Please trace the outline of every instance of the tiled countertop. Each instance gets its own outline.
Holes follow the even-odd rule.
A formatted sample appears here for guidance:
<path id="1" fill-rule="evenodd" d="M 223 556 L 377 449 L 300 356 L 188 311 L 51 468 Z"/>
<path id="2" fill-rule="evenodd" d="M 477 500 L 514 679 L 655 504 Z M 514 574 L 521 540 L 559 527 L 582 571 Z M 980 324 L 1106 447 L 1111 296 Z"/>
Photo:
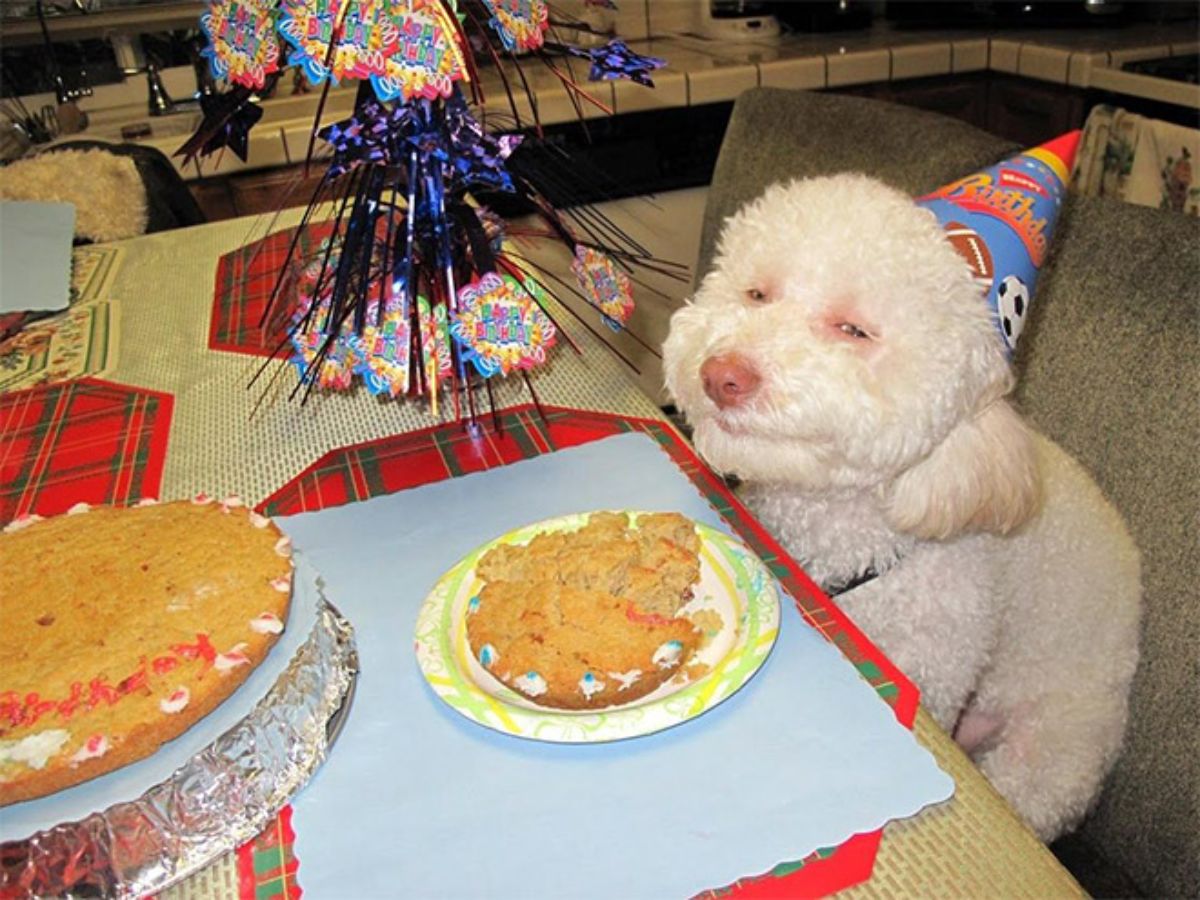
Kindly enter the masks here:
<path id="1" fill-rule="evenodd" d="M 637 51 L 667 58 L 668 66 L 655 74 L 654 90 L 628 82 L 585 84 L 589 93 L 617 114 L 729 101 L 748 88 L 760 85 L 797 89 L 820 89 L 989 70 L 1082 88 L 1096 88 L 1200 109 L 1200 87 L 1119 71 L 1127 61 L 1198 52 L 1200 45 L 1193 24 L 1139 25 L 1119 29 L 1007 31 L 990 36 L 972 31 L 937 32 L 894 29 L 883 22 L 863 31 L 825 34 L 791 34 L 760 42 L 718 43 L 684 33 L 655 36 L 658 7 L 624 3 L 617 26 Z M 251 134 L 249 163 L 243 163 L 227 152 L 218 165 L 206 160 L 204 176 L 297 163 L 305 159 L 319 91 L 299 97 L 284 96 L 264 102 L 265 116 Z M 121 125 L 148 121 L 154 134 L 138 142 L 158 147 L 170 156 L 192 129 L 194 113 L 149 119 L 141 102 L 131 105 L 91 110 L 94 126 L 76 137 L 120 140 Z M 525 74 L 536 95 L 540 120 L 546 125 L 574 120 L 577 112 L 562 84 L 542 65 L 526 65 Z M 511 117 L 501 77 L 493 66 L 481 69 L 481 83 L 491 111 Z M 331 90 L 322 121 L 343 118 L 353 106 L 354 86 Z M 510 64 L 506 64 L 522 118 L 529 118 L 529 104 Z M 584 103 L 585 116 L 605 115 L 605 110 Z M 640 11 L 647 13 L 646 26 L 641 28 Z M 144 86 L 133 83 L 139 100 Z M 664 30 L 673 23 L 659 21 Z"/>

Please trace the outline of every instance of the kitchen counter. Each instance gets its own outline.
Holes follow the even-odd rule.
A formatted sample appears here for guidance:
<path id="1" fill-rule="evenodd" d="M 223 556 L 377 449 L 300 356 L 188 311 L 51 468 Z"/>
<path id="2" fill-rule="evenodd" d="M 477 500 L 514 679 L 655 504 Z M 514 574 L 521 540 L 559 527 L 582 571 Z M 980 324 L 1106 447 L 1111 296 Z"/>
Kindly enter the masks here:
<path id="1" fill-rule="evenodd" d="M 787 34 L 773 39 L 721 44 L 688 33 L 664 33 L 684 23 L 654 19 L 656 5 L 642 30 L 635 12 L 622 11 L 617 25 L 637 51 L 666 58 L 668 66 L 656 73 L 654 90 L 628 82 L 586 84 L 588 92 L 617 115 L 730 101 L 744 90 L 757 85 L 817 90 L 967 73 L 997 72 L 1080 89 L 1091 88 L 1200 109 L 1200 86 L 1119 71 L 1129 61 L 1198 52 L 1200 45 L 1192 23 L 1133 26 L 1117 29 L 1003 31 L 989 36 L 976 31 L 926 31 L 896 28 L 882 21 L 863 31 L 816 34 Z M 202 172 L 186 171 L 186 177 L 211 176 L 298 163 L 306 158 L 319 91 L 290 96 L 290 78 L 284 78 L 277 97 L 263 101 L 264 117 L 251 133 L 249 162 L 244 163 L 229 153 L 204 162 Z M 145 111 L 145 85 L 136 79 L 119 86 L 107 86 L 81 103 L 93 121 L 88 130 L 72 137 L 120 141 L 122 128 L 138 122 L 149 126 L 150 134 L 136 142 L 156 147 L 171 156 L 199 121 L 197 112 L 150 118 Z M 578 113 L 561 83 L 541 65 L 526 65 L 525 73 L 536 95 L 540 120 L 546 125 L 574 121 Z M 481 68 L 481 83 L 489 112 L 512 118 L 500 71 L 489 65 Z M 350 84 L 331 90 L 322 119 L 324 124 L 345 117 L 352 108 L 356 86 Z M 174 97 L 187 95 L 191 68 L 165 72 L 167 89 Z M 505 74 L 514 83 L 521 119 L 532 119 L 512 63 L 505 63 Z M 605 116 L 606 110 L 584 103 L 585 117 Z M 26 104 L 36 109 L 45 98 L 27 98 Z"/>

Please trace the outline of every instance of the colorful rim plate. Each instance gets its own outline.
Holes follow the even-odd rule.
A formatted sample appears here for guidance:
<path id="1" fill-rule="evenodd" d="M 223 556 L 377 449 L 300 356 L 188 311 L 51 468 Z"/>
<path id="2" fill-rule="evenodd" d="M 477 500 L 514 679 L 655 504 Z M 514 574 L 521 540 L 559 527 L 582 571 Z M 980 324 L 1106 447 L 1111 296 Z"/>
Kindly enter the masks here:
<path id="1" fill-rule="evenodd" d="M 701 540 L 701 577 L 686 612 L 708 608 L 719 612 L 723 626 L 695 659 L 711 667 L 699 680 L 677 684 L 674 678 L 650 694 L 630 704 L 597 710 L 573 711 L 542 708 L 498 681 L 479 664 L 470 650 L 466 635 L 466 606 L 484 585 L 474 571 L 481 556 L 498 543 L 526 544 L 539 533 L 575 530 L 585 524 L 589 513 L 579 513 L 524 526 L 479 547 L 450 569 L 431 590 L 419 614 L 415 634 L 416 655 L 422 672 L 437 695 L 459 713 L 481 725 L 505 733 L 537 740 L 564 743 L 601 742 L 636 737 L 677 725 L 710 710 L 741 688 L 764 663 L 775 641 L 779 628 L 780 603 L 775 580 L 760 560 L 739 541 L 705 524 L 694 523 Z M 640 513 L 629 513 L 635 523 Z"/>

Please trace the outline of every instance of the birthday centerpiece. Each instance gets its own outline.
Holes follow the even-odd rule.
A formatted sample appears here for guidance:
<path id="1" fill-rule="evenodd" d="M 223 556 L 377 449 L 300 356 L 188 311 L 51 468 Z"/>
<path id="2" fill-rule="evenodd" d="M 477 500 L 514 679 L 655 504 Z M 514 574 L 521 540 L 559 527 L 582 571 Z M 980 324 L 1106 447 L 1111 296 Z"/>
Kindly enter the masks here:
<path id="1" fill-rule="evenodd" d="M 558 79 L 582 117 L 583 103 L 605 108 L 573 79 L 572 59 L 585 59 L 591 81 L 624 78 L 652 87 L 651 73 L 665 62 L 635 53 L 619 39 L 588 50 L 557 39 L 560 26 L 588 32 L 585 23 L 560 16 L 542 0 L 211 0 L 202 21 L 212 73 L 228 89 L 205 99 L 203 122 L 177 153 L 195 161 L 228 147 L 245 158 L 248 131 L 262 115 L 253 95 L 270 87 L 284 66 L 296 67 L 312 85 L 322 87 L 307 163 L 325 166 L 277 277 L 264 319 L 287 323 L 287 337 L 275 350 L 296 364 L 297 391 L 364 389 L 393 398 L 424 396 L 435 413 L 447 399 L 461 418 L 476 423 L 475 389 L 492 377 L 527 376 L 566 335 L 546 301 L 567 290 L 598 311 L 601 322 L 619 331 L 633 310 L 632 266 L 678 275 L 585 203 L 560 213 L 548 197 L 561 194 L 571 170 L 537 161 L 522 150 L 539 144 L 544 136 L 523 66 L 546 66 Z M 549 275 L 509 248 L 507 221 L 486 205 L 487 196 L 508 195 L 542 221 L 543 229 L 522 229 L 522 235 L 559 241 L 571 251 L 577 285 Z M 327 91 L 348 80 L 359 82 L 354 107 L 348 118 L 320 127 Z M 494 63 L 507 96 L 504 114 L 490 116 L 477 72 L 480 61 Z M 297 237 L 332 201 L 333 233 L 307 258 Z M 533 120 L 522 118 L 515 92 L 526 91 Z M 508 128 L 496 130 L 485 126 L 502 117 Z"/>

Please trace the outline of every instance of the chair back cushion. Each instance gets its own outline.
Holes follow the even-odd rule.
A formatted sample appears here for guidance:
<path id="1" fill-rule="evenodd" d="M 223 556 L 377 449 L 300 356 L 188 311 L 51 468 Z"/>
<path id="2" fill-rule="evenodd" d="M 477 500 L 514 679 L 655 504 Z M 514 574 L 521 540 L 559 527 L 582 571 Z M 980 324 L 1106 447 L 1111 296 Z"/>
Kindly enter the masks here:
<path id="1" fill-rule="evenodd" d="M 1200 630 L 1200 260 L 1200 220 L 1105 198 L 1073 197 L 1064 207 L 1017 355 L 1019 407 L 1035 425 L 1082 462 L 1123 515 L 1142 554 L 1144 599 L 1141 659 L 1134 683 L 1126 747 L 1080 835 L 1153 896 L 1200 896 Z"/>

